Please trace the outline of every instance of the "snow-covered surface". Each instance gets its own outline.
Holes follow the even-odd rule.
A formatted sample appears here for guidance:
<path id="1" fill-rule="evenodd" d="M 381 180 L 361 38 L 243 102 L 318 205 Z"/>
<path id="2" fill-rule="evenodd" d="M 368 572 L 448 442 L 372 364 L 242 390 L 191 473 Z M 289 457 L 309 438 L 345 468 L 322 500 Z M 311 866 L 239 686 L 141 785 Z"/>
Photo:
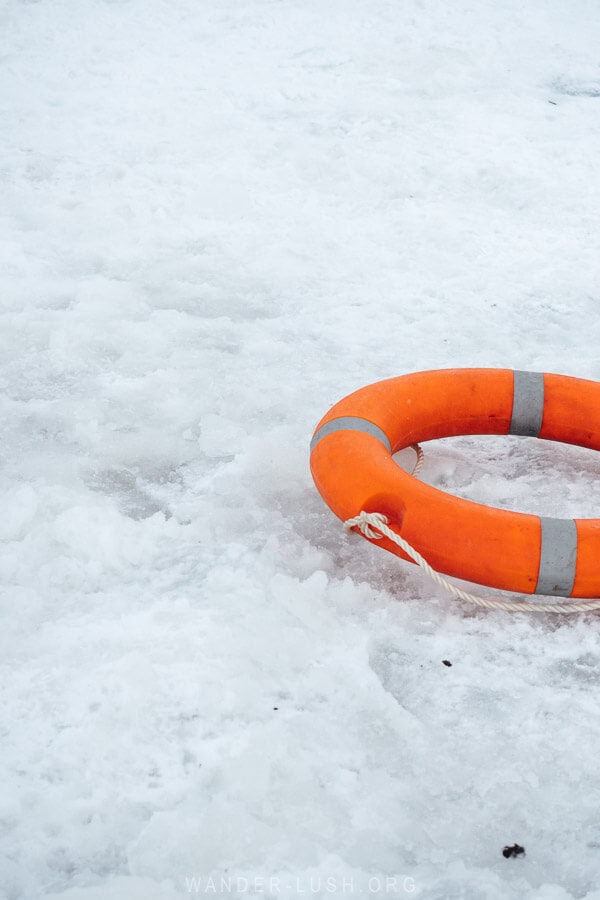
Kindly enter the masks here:
<path id="1" fill-rule="evenodd" d="M 453 0 L 52 0 L 5 0 L 1 7 L 0 174 L 1 633 L 1 896 L 77 900 L 169 900 L 184 896 L 278 897 L 600 898 L 599 619 L 481 613 L 452 601 L 410 566 L 346 534 L 315 492 L 308 470 L 307 446 L 316 421 L 344 394 L 383 377 L 445 366 L 503 366 L 600 378 L 600 162 L 600 8 L 595 0 Z M 594 453 L 524 440 L 470 438 L 427 445 L 426 480 L 493 505 L 555 515 L 599 515 L 600 467 Z M 527 856 L 505 860 L 500 850 L 518 841 Z"/>

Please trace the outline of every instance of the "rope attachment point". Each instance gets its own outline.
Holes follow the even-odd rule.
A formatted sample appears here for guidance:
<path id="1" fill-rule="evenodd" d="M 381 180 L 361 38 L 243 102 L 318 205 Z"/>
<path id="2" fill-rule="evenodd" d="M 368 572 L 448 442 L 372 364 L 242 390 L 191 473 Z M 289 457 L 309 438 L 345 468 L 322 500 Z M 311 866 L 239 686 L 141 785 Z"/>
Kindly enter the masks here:
<path id="1" fill-rule="evenodd" d="M 347 520 L 342 524 L 344 529 L 348 534 L 357 526 L 361 532 L 365 537 L 376 540 L 380 540 L 383 536 L 380 526 L 389 524 L 388 517 L 380 513 L 367 513 L 363 510 L 358 516 Z M 371 525 L 371 523 L 380 530 L 374 531 Z"/>

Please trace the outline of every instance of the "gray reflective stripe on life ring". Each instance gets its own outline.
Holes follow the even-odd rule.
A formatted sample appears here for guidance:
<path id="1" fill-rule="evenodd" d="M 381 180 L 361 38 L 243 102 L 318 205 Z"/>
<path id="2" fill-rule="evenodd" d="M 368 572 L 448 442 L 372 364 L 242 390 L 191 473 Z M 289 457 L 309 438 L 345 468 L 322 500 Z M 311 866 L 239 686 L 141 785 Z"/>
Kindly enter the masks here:
<path id="1" fill-rule="evenodd" d="M 347 416 L 331 420 L 319 428 L 311 441 L 310 450 L 312 452 L 317 444 L 326 436 L 339 431 L 351 430 L 358 431 L 369 434 L 379 440 L 391 454 L 391 444 L 385 432 L 378 426 L 368 420 L 358 417 Z"/>
<path id="2" fill-rule="evenodd" d="M 575 521 L 571 519 L 558 519 L 541 517 L 542 534 L 541 553 L 539 572 L 535 593 L 540 594 L 570 597 L 574 585 L 577 556 L 577 529 Z"/>
<path id="3" fill-rule="evenodd" d="M 514 375 L 513 406 L 509 434 L 538 437 L 541 429 L 544 407 L 544 373 L 520 371 L 516 370 Z"/>

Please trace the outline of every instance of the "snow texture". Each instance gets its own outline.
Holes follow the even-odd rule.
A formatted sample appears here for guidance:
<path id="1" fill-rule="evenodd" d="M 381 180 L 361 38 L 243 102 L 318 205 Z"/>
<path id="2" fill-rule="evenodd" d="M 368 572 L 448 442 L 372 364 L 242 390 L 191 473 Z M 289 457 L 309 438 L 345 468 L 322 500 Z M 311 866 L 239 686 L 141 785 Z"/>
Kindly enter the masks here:
<path id="1" fill-rule="evenodd" d="M 7 900 L 170 900 L 181 897 L 398 897 L 533 900 L 600 899 L 599 617 L 551 618 L 479 611 L 453 601 L 411 566 L 344 532 L 315 491 L 308 469 L 308 443 L 316 422 L 341 396 L 384 377 L 446 366 L 499 366 L 600 379 L 600 171 L 600 9 L 595 1 L 432 0 L 5 0 L 1 6 L 0 154 L 1 654 L 1 896 Z M 551 515 L 599 515 L 600 466 L 593 452 L 523 439 L 458 438 L 426 445 L 425 481 L 484 503 Z M 518 842 L 526 856 L 505 860 L 501 849 Z"/>

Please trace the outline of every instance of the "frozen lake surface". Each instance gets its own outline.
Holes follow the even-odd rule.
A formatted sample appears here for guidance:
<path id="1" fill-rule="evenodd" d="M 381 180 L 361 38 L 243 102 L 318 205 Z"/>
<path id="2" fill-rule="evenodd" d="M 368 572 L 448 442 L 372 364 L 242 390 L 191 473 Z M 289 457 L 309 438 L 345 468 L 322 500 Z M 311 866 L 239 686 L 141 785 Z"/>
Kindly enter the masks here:
<path id="1" fill-rule="evenodd" d="M 111 0 L 5 0 L 1 7 L 0 294 L 2 714 L 0 895 L 7 900 L 169 900 L 185 897 L 420 897 L 429 900 L 600 900 L 599 618 L 483 612 L 454 601 L 411 566 L 343 531 L 312 486 L 307 448 L 317 420 L 342 396 L 381 378 L 433 368 L 479 366 L 557 372 L 598 380 L 600 335 L 600 8 L 590 0 L 477 3 L 472 0 Z M 426 481 L 488 504 L 561 517 L 600 515 L 600 465 L 594 452 L 520 439 L 460 438 L 426 445 Z M 516 842 L 527 854 L 505 860 L 501 849 Z"/>

